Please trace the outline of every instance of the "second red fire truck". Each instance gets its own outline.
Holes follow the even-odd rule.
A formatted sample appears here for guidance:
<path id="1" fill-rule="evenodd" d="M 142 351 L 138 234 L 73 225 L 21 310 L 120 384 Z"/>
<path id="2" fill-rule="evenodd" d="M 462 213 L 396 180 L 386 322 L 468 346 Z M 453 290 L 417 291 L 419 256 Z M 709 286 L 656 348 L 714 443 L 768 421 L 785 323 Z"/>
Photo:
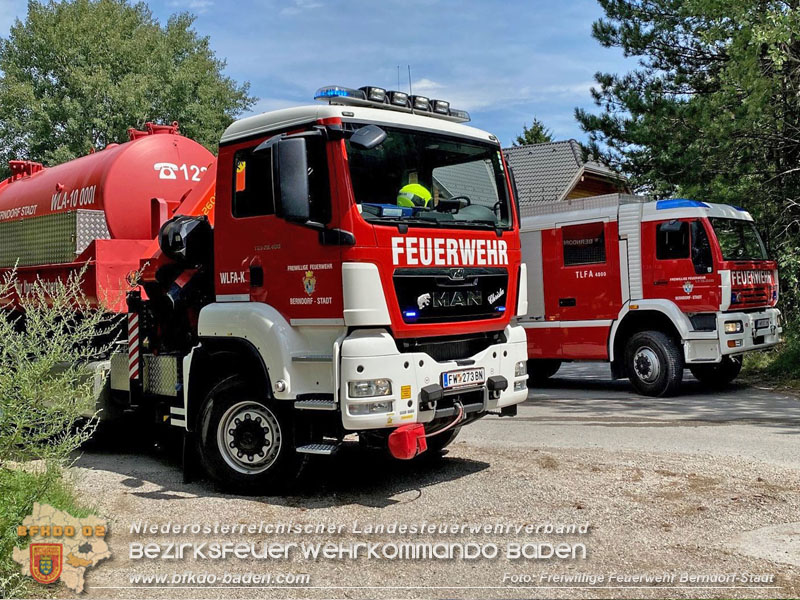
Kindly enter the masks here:
<path id="1" fill-rule="evenodd" d="M 524 206 L 521 231 L 523 258 L 528 268 L 529 312 L 521 321 L 528 333 L 529 373 L 534 381 L 554 375 L 563 361 L 609 361 L 614 377 L 628 377 L 638 392 L 655 397 L 678 392 L 686 366 L 699 381 L 714 385 L 731 382 L 741 370 L 743 353 L 772 347 L 781 340 L 777 264 L 769 258 L 749 213 L 737 207 L 684 199 L 650 201 L 641 197 L 613 194 L 601 196 Z"/>

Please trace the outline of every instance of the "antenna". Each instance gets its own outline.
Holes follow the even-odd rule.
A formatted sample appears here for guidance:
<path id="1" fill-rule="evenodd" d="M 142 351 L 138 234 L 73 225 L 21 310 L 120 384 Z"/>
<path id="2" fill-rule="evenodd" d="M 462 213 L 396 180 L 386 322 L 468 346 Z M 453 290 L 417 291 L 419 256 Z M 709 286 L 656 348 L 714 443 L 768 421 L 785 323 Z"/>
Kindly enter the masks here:
<path id="1" fill-rule="evenodd" d="M 397 88 L 399 91 L 400 87 L 400 65 L 397 65 Z"/>
<path id="2" fill-rule="evenodd" d="M 408 68 L 408 72 L 409 92 L 409 96 L 413 95 L 412 91 L 412 87 L 411 68 L 409 63 Z"/>

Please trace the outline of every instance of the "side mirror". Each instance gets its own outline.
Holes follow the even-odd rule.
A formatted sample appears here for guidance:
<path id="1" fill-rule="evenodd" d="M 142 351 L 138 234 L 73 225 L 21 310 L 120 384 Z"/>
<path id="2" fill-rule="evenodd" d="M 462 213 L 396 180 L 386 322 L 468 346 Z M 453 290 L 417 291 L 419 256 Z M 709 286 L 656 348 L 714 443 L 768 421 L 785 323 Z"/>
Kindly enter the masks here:
<path id="1" fill-rule="evenodd" d="M 387 133 L 381 128 L 375 125 L 370 124 L 356 130 L 349 139 L 351 145 L 362 150 L 369 150 L 378 146 L 384 142 L 387 137 Z"/>
<path id="2" fill-rule="evenodd" d="M 272 163 L 275 198 L 275 211 L 277 216 L 291 222 L 307 223 L 310 219 L 309 183 L 306 138 L 285 138 L 279 140 L 272 145 Z"/>

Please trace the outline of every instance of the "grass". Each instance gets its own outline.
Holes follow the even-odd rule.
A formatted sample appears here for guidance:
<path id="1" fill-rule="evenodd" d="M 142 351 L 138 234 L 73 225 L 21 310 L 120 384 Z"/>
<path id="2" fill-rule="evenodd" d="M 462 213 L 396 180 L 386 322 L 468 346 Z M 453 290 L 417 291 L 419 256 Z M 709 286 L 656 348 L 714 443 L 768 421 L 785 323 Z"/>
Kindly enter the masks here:
<path id="1" fill-rule="evenodd" d="M 767 381 L 778 386 L 800 391 L 800 336 L 790 335 L 779 345 L 773 349 L 767 351 L 747 354 L 745 358 L 742 373 L 743 378 L 753 383 Z"/>
<path id="2" fill-rule="evenodd" d="M 37 584 L 29 577 L 20 575 L 20 565 L 12 560 L 13 547 L 27 545 L 27 540 L 20 540 L 17 536 L 16 527 L 21 524 L 24 518 L 31 514 L 34 502 L 49 504 L 78 518 L 89 516 L 93 511 L 80 503 L 75 494 L 73 485 L 65 476 L 61 467 L 57 465 L 37 470 L 10 469 L 4 468 L 0 469 L 0 598 L 16 598 L 34 595 L 40 597 L 53 594 L 52 588 Z"/>

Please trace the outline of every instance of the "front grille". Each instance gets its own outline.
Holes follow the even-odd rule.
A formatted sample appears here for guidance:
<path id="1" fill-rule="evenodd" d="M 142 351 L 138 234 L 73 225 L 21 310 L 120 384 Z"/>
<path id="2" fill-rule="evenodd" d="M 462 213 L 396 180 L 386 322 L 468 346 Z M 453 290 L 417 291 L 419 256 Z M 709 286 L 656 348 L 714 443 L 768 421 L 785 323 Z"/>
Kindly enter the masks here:
<path id="1" fill-rule="evenodd" d="M 495 318 L 503 315 L 510 301 L 508 297 L 508 271 L 502 268 L 421 268 L 417 269 L 399 269 L 395 271 L 393 278 L 396 296 L 405 323 L 454 322 Z"/>
<path id="2" fill-rule="evenodd" d="M 420 352 L 428 354 L 437 362 L 444 362 L 469 358 L 495 344 L 505 343 L 506 339 L 503 331 L 476 334 L 468 336 L 451 336 L 431 338 L 402 339 L 398 341 L 399 350 L 404 353 Z"/>
<path id="3" fill-rule="evenodd" d="M 752 304 L 767 305 L 770 299 L 768 291 L 762 288 L 755 289 L 735 290 L 736 300 L 734 304 L 741 305 L 754 305 Z"/>

